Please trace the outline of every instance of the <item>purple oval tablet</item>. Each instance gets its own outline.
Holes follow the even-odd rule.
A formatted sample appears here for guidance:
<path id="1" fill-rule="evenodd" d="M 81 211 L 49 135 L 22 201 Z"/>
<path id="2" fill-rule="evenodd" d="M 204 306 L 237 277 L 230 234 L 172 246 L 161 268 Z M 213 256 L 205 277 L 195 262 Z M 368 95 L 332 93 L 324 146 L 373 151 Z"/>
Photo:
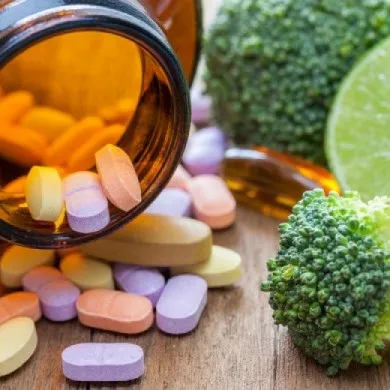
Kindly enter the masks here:
<path id="1" fill-rule="evenodd" d="M 62 354 L 62 364 L 64 376 L 69 379 L 76 381 L 100 382 L 115 381 L 127 381 L 136 379 L 143 375 L 144 371 L 144 354 L 141 347 L 128 343 L 81 343 L 69 347 L 64 350 Z"/>
<path id="2" fill-rule="evenodd" d="M 72 230 L 82 233 L 90 233 L 98 231 L 102 229 L 108 225 L 110 219 L 109 215 L 108 202 L 107 198 L 104 193 L 97 174 L 92 172 L 83 171 L 72 174 L 66 177 L 63 181 L 64 196 L 65 200 L 68 223 Z"/>
<path id="3" fill-rule="evenodd" d="M 150 300 L 155 308 L 165 285 L 165 278 L 156 268 L 148 268 L 118 263 L 114 265 L 114 277 L 116 282 L 121 289 L 126 292 L 144 296 Z"/>
<path id="4" fill-rule="evenodd" d="M 159 195 L 149 207 L 144 211 L 149 214 L 167 215 L 172 216 L 189 217 L 191 214 L 191 208 L 192 202 L 191 197 L 188 193 L 183 190 L 175 188 L 165 188 Z"/>
<path id="5" fill-rule="evenodd" d="M 34 269 L 30 271 L 23 277 L 22 282 L 23 288 L 24 290 L 36 293 L 43 287 L 47 284 L 54 281 L 59 280 L 66 280 L 66 277 L 57 269 L 53 267 L 46 266 L 42 266 Z"/>
<path id="6" fill-rule="evenodd" d="M 209 127 L 201 130 L 195 133 L 189 140 L 183 156 L 183 162 L 186 168 L 191 175 L 210 174 L 219 174 L 226 149 L 226 136 L 219 128 L 213 127 Z"/>
<path id="7" fill-rule="evenodd" d="M 212 101 L 210 97 L 206 95 L 203 95 L 201 91 L 197 88 L 193 88 L 191 91 L 191 99 L 192 117 L 192 121 L 196 124 L 207 124 L 210 122 L 212 113 Z"/>
<path id="8" fill-rule="evenodd" d="M 39 297 L 42 309 L 42 314 L 48 319 L 57 322 L 67 321 L 77 317 L 76 303 L 78 298 L 80 295 L 80 290 L 71 282 L 67 280 L 58 280 L 49 283 L 42 287 L 38 292 L 38 297 Z"/>
<path id="9" fill-rule="evenodd" d="M 169 279 L 156 306 L 156 320 L 158 328 L 163 331 L 170 334 L 184 334 L 190 332 L 196 328 L 207 302 L 207 284 L 205 280 L 198 276 L 194 275 L 180 275 Z"/>

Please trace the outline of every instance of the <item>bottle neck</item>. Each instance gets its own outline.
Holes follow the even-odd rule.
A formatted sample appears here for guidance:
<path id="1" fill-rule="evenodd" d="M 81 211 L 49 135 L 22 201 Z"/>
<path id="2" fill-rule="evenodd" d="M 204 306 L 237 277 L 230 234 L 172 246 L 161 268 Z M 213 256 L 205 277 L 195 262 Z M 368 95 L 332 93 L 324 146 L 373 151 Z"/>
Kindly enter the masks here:
<path id="1" fill-rule="evenodd" d="M 24 196 L 9 195 L 2 193 L 0 197 L 0 238 L 27 246 L 45 248 L 68 247 L 78 245 L 105 235 L 125 224 L 143 211 L 166 185 L 180 159 L 186 143 L 190 121 L 189 95 L 185 77 L 180 64 L 163 31 L 138 1 L 105 0 L 103 7 L 100 0 L 77 1 L 67 0 L 26 0 L 8 2 L 6 6 L 0 7 L 0 69 L 29 48 L 49 38 L 73 32 L 97 31 L 112 34 L 129 40 L 138 46 L 143 68 L 143 72 L 137 108 L 131 122 L 118 145 L 129 154 L 136 168 L 141 184 L 143 200 L 139 206 L 127 213 L 112 211 L 110 225 L 102 231 L 86 235 L 80 235 L 71 231 L 67 225 L 53 226 L 36 225 L 30 218 L 24 204 Z M 121 73 L 115 78 L 121 81 Z"/>

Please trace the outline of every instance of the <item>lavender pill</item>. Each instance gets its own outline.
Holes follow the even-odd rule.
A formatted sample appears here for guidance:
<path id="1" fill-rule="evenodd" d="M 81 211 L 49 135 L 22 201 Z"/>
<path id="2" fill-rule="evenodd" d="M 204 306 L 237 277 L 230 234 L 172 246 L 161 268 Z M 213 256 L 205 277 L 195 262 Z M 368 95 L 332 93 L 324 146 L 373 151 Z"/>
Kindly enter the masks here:
<path id="1" fill-rule="evenodd" d="M 203 95 L 201 91 L 194 87 L 191 91 L 191 95 L 192 117 L 192 121 L 196 124 L 205 124 L 209 123 L 211 119 L 212 109 L 212 102 L 210 97 L 206 95 Z"/>
<path id="2" fill-rule="evenodd" d="M 136 379 L 143 375 L 145 370 L 144 365 L 144 354 L 141 347 L 128 343 L 81 343 L 69 347 L 64 350 L 62 354 L 62 361 L 63 373 L 66 378 L 76 381 L 101 382 L 106 382 L 127 381 Z"/>
<path id="3" fill-rule="evenodd" d="M 195 329 L 199 321 L 207 302 L 207 284 L 205 280 L 198 276 L 188 274 L 172 277 L 167 283 L 156 306 L 156 320 L 158 328 L 166 333 L 178 335 L 188 333 Z"/>
<path id="4" fill-rule="evenodd" d="M 43 315 L 48 319 L 55 322 L 61 322 L 71 320 L 77 316 L 76 304 L 77 300 L 80 295 L 80 290 L 71 282 L 67 280 L 57 280 L 47 284 L 40 289 L 37 294 L 40 300 Z"/>
<path id="5" fill-rule="evenodd" d="M 225 134 L 218 128 L 214 127 L 210 127 L 197 131 L 189 140 L 183 156 L 183 163 L 188 171 L 190 173 L 195 176 L 203 174 L 219 174 L 227 145 Z"/>
<path id="6" fill-rule="evenodd" d="M 151 214 L 174 216 L 185 217 L 189 217 L 191 214 L 191 208 L 192 202 L 191 197 L 188 193 L 183 190 L 176 188 L 167 188 L 162 191 L 152 204 L 145 210 L 146 213 Z"/>
<path id="7" fill-rule="evenodd" d="M 117 263 L 114 266 L 114 277 L 117 284 L 123 291 L 134 294 L 143 296 L 149 299 L 152 303 L 153 307 L 155 307 L 165 286 L 165 277 L 155 268 L 146 268 L 138 266 Z"/>
<path id="8" fill-rule="evenodd" d="M 104 193 L 97 174 L 85 171 L 72 174 L 66 177 L 63 182 L 64 195 L 68 222 L 72 230 L 81 233 L 90 233 L 98 231 L 102 229 L 108 225 L 110 219 L 109 215 L 108 202 L 107 198 Z"/>

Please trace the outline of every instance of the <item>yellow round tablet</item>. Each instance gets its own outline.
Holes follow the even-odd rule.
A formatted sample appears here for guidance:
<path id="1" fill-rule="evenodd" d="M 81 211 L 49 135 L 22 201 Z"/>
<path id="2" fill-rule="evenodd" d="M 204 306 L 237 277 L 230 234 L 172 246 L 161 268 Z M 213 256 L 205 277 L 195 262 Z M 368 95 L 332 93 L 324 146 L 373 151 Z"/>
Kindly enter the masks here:
<path id="1" fill-rule="evenodd" d="M 241 258 L 239 254 L 227 248 L 215 245 L 213 245 L 210 258 L 206 261 L 201 263 L 190 265 L 177 266 L 170 269 L 172 275 L 186 274 L 188 273 L 197 275 L 205 279 L 209 288 L 216 287 L 221 287 L 231 285 L 239 279 L 241 275 Z"/>
<path id="2" fill-rule="evenodd" d="M 27 177 L 26 188 L 26 201 L 32 217 L 34 220 L 51 222 L 55 222 L 60 216 L 64 203 L 61 178 L 56 168 L 35 166 L 31 168 L 31 169 Z"/>
<path id="3" fill-rule="evenodd" d="M 34 321 L 26 317 L 17 317 L 6 322 L 0 326 L 0 377 L 4 376 L 13 372 L 26 363 L 33 354 L 37 346 L 37 335 L 34 323 Z"/>

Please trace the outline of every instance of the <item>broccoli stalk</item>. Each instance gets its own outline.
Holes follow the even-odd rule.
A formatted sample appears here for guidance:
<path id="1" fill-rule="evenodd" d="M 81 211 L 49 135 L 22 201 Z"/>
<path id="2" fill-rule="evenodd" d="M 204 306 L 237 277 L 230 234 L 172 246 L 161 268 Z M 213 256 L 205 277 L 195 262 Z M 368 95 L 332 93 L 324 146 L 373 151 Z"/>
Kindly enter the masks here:
<path id="1" fill-rule="evenodd" d="M 328 366 L 327 375 L 334 375 L 341 369 L 347 369 L 351 361 L 369 365 L 378 365 L 383 361 L 378 352 L 384 348 L 384 342 L 390 338 L 390 198 L 379 197 L 365 204 L 356 192 L 348 192 L 343 198 L 333 192 L 327 198 L 322 190 L 314 190 L 305 193 L 302 200 L 293 208 L 293 212 L 287 222 L 280 225 L 280 244 L 277 256 L 268 262 L 269 277 L 261 286 L 263 291 L 270 292 L 270 304 L 274 311 L 273 316 L 276 323 L 286 326 L 295 344 L 321 364 Z"/>

